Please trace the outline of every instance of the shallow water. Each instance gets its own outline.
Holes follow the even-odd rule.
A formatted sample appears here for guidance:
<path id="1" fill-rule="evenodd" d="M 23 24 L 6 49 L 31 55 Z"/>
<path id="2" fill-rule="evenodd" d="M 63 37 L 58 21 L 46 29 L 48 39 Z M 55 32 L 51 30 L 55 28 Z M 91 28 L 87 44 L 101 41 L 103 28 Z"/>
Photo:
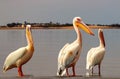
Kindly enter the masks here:
<path id="1" fill-rule="evenodd" d="M 74 41 L 76 38 L 76 34 L 74 30 L 72 29 L 47 29 L 49 30 L 43 29 L 34 29 L 33 28 L 32 33 L 34 40 L 35 50 L 34 54 L 32 58 L 28 63 L 23 66 L 23 71 L 25 75 L 29 75 L 27 77 L 31 79 L 41 79 L 39 78 L 49 79 L 47 78 L 54 79 L 58 78 L 60 77 L 56 77 L 57 65 L 57 57 L 60 50 L 66 43 L 70 43 Z M 104 59 L 102 63 L 102 69 L 101 67 L 102 76 L 100 77 L 96 76 L 90 77 L 91 79 L 106 78 L 120 78 L 120 74 L 119 76 L 120 70 L 120 51 L 119 53 L 120 47 L 120 29 L 104 29 L 104 33 L 106 44 L 106 53 Z M 26 46 L 27 43 L 25 35 L 25 30 L 0 30 L 0 79 L 4 78 L 5 79 L 13 78 L 15 79 L 19 78 L 17 76 L 17 69 L 12 69 L 8 71 L 5 73 L 2 72 L 2 67 L 5 59 L 8 54 L 13 51 L 20 47 L 25 46 Z M 77 78 L 79 77 L 84 79 L 85 78 L 85 68 L 86 56 L 88 51 L 91 47 L 95 47 L 99 45 L 98 35 L 97 33 L 97 29 L 92 29 L 95 34 L 95 36 L 91 36 L 82 31 L 83 43 L 83 45 L 80 58 L 76 66 L 76 74 L 79 76 L 75 77 L 71 77 L 73 78 Z M 95 73 L 97 73 L 97 66 L 95 69 Z M 65 76 L 64 79 L 67 79 Z"/>

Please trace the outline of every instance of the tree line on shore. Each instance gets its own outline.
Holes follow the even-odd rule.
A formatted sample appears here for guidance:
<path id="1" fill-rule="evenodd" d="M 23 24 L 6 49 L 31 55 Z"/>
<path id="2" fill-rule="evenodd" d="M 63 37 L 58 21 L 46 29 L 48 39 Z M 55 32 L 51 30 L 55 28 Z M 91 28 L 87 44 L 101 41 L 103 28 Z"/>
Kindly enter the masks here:
<path id="1" fill-rule="evenodd" d="M 24 24 L 25 25 L 29 24 L 35 27 L 48 27 L 61 26 L 72 26 L 72 24 L 68 23 L 62 24 L 58 23 L 60 22 L 54 23 L 51 21 L 48 23 L 30 23 L 25 21 L 24 23 L 18 23 L 20 22 L 14 23 L 16 22 L 10 23 L 9 23 L 5 26 L 10 27 L 20 27 Z"/>
<path id="2" fill-rule="evenodd" d="M 60 27 L 64 27 L 67 26 L 65 27 L 69 26 L 73 26 L 73 24 L 72 23 L 68 23 L 62 24 L 58 22 L 57 23 L 53 23 L 51 20 L 49 23 L 30 23 L 25 21 L 24 23 L 15 22 L 10 23 L 6 24 L 6 27 L 20 27 L 24 24 L 26 25 L 29 24 L 35 27 L 55 27 L 55 26 Z M 120 27 L 120 24 L 104 24 L 106 25 L 102 24 L 86 24 L 89 26 L 105 26 L 116 27 Z"/>

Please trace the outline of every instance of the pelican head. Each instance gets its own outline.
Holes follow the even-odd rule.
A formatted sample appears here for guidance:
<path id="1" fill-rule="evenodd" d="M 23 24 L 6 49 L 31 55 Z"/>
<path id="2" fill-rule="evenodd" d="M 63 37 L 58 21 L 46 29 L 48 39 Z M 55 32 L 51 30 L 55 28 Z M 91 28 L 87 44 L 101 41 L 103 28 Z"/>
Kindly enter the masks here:
<path id="1" fill-rule="evenodd" d="M 104 38 L 103 29 L 99 29 L 98 31 L 98 34 L 99 40 L 100 38 L 102 42 L 104 47 L 105 47 L 105 42 Z"/>
<path id="2" fill-rule="evenodd" d="M 29 45 L 30 43 L 33 44 L 33 39 L 31 35 L 32 35 L 31 26 L 32 25 L 26 25 L 26 35 L 28 42 Z"/>
<path id="3" fill-rule="evenodd" d="M 57 76 L 64 76 L 66 73 L 65 67 L 59 67 L 57 72 Z"/>
<path id="4" fill-rule="evenodd" d="M 26 25 L 26 30 L 27 32 L 31 31 L 31 25 Z"/>
<path id="5" fill-rule="evenodd" d="M 89 28 L 82 20 L 81 17 L 75 17 L 73 20 L 73 25 L 80 28 L 86 32 L 87 33 L 91 35 L 95 35 L 94 34 Z"/>
<path id="6" fill-rule="evenodd" d="M 103 34 L 103 29 L 99 29 L 98 32 L 98 36 L 100 36 L 100 34 Z"/>
<path id="7" fill-rule="evenodd" d="M 26 25 L 27 28 L 31 28 L 31 25 Z"/>

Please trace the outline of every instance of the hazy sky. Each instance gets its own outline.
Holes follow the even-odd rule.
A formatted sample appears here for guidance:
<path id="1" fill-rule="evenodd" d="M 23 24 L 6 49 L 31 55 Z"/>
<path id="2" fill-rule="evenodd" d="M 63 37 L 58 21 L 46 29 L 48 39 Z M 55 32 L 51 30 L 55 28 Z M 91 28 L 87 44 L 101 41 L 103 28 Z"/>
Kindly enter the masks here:
<path id="1" fill-rule="evenodd" d="M 31 22 L 40 22 L 38 23 L 44 22 L 48 22 L 52 21 L 53 22 L 68 23 L 72 23 L 72 21 L 73 17 L 78 16 L 80 16 L 83 20 L 85 23 L 94 24 L 105 24 L 120 23 L 120 0 L 0 0 L 0 25 L 2 25 L 13 22 L 19 22 L 23 23 L 24 21 Z"/>

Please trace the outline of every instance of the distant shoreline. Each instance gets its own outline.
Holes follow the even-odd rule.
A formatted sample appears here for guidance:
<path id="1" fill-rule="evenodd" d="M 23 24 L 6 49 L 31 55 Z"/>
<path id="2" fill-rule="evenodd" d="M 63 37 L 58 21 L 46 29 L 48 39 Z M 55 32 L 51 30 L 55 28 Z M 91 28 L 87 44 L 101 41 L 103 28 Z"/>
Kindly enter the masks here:
<path id="1" fill-rule="evenodd" d="M 73 26 L 60 26 L 46 27 L 38 27 L 32 26 L 32 29 L 73 29 Z M 116 27 L 108 26 L 88 26 L 92 29 L 100 29 L 98 28 L 105 29 L 120 29 L 120 27 Z M 19 29 L 25 29 L 25 27 L 8 27 L 4 26 L 6 27 L 2 26 L 4 27 L 0 27 L 0 30 L 6 30 Z"/>

